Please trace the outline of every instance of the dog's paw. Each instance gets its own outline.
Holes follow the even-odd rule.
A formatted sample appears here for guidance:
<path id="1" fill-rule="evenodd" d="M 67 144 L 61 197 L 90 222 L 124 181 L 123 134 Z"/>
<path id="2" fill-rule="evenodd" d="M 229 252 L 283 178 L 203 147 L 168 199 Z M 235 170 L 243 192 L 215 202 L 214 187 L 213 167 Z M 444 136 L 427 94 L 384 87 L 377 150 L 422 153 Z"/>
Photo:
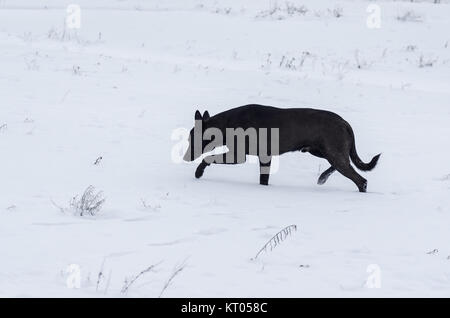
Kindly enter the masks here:
<path id="1" fill-rule="evenodd" d="M 367 181 L 364 181 L 359 187 L 359 192 L 367 192 Z"/>
<path id="2" fill-rule="evenodd" d="M 205 168 L 200 166 L 198 167 L 197 168 L 195 172 L 195 178 L 201 178 L 204 172 L 204 170 Z"/>
<path id="3" fill-rule="evenodd" d="M 267 186 L 269 181 L 269 175 L 260 175 L 260 185 L 264 185 Z"/>
<path id="4" fill-rule="evenodd" d="M 326 184 L 324 183 L 328 180 L 327 179 L 326 177 L 319 177 L 317 181 L 318 186 L 319 185 L 321 185 Z"/>

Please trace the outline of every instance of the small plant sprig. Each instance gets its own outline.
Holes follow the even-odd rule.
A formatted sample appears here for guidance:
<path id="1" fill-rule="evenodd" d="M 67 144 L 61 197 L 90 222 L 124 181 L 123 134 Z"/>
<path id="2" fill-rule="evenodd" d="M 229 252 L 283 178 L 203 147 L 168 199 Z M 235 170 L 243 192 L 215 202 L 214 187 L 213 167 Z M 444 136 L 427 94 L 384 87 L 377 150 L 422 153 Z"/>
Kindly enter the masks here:
<path id="1" fill-rule="evenodd" d="M 161 298 L 163 294 L 167 289 L 177 275 L 183 271 L 185 269 L 187 260 L 185 260 L 180 264 L 176 266 L 175 267 L 171 275 L 164 285 L 158 297 L 159 298 Z"/>
<path id="2" fill-rule="evenodd" d="M 407 11 L 403 13 L 398 15 L 396 17 L 398 21 L 407 22 L 422 22 L 422 17 L 414 12 L 415 11 Z"/>
<path id="3" fill-rule="evenodd" d="M 155 267 L 162 263 L 163 262 L 159 262 L 159 263 L 151 265 L 150 266 L 143 270 L 135 276 L 131 278 L 126 278 L 124 282 L 124 284 L 121 290 L 122 295 L 123 294 L 126 294 L 131 286 L 136 282 L 136 280 L 145 274 L 154 270 Z"/>
<path id="4" fill-rule="evenodd" d="M 102 156 L 99 156 L 95 161 L 93 164 L 95 165 L 99 165 L 101 162 L 103 158 Z"/>
<path id="5" fill-rule="evenodd" d="M 105 201 L 102 191 L 95 193 L 95 189 L 91 184 L 84 192 L 80 199 L 77 195 L 71 200 L 70 205 L 77 215 L 82 216 L 87 214 L 93 216 L 98 212 L 99 212 L 101 208 Z"/>
<path id="6" fill-rule="evenodd" d="M 277 233 L 260 249 L 256 255 L 252 260 L 256 260 L 261 253 L 266 252 L 267 252 L 267 250 L 271 251 L 276 247 L 289 236 L 294 232 L 298 230 L 296 225 L 289 225 Z"/>

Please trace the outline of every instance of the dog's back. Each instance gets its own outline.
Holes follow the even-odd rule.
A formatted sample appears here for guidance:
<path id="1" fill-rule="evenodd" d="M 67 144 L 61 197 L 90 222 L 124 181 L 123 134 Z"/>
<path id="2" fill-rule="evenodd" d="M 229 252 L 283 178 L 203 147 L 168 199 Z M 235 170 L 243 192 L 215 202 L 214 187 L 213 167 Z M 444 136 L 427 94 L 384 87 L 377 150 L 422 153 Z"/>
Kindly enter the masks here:
<path id="1" fill-rule="evenodd" d="M 311 144 L 320 145 L 328 134 L 330 139 L 337 134 L 339 135 L 346 134 L 348 123 L 335 113 L 328 111 L 309 108 L 280 108 L 255 104 L 249 104 L 228 110 L 211 117 L 211 121 L 218 127 L 233 128 L 241 128 L 245 129 L 252 128 L 257 129 L 264 128 L 268 129 L 275 128 L 279 130 L 279 148 L 280 154 L 291 151 L 297 151 Z"/>

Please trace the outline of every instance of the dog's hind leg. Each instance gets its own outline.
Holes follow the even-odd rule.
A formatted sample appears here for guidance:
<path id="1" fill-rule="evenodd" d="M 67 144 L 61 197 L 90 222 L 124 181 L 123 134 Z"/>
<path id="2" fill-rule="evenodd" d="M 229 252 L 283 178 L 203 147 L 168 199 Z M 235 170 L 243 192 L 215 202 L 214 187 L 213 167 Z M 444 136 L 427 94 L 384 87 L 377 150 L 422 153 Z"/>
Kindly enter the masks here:
<path id="1" fill-rule="evenodd" d="M 318 179 L 317 184 L 322 185 L 325 183 L 332 173 L 333 173 L 337 170 L 332 166 L 322 173 Z M 321 158 L 325 158 L 322 152 L 317 148 L 313 148 L 307 147 L 309 148 L 305 151 L 308 151 L 314 156 Z M 304 152 L 303 149 L 302 147 L 301 151 Z"/>
<path id="2" fill-rule="evenodd" d="M 349 156 L 342 154 L 337 154 L 328 158 L 327 159 L 334 168 L 339 172 L 346 177 L 352 180 L 357 186 L 360 192 L 366 192 L 367 188 L 367 180 L 358 174 L 350 164 Z"/>
<path id="3" fill-rule="evenodd" d="M 327 181 L 327 179 L 337 170 L 332 166 L 322 173 L 318 179 L 317 184 L 322 185 Z"/>

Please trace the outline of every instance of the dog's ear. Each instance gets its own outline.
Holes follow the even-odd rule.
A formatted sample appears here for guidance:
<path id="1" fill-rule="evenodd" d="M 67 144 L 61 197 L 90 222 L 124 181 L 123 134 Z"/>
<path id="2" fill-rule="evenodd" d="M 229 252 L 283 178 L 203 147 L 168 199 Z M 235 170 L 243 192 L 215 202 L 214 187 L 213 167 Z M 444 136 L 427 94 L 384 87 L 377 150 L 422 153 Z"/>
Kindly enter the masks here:
<path id="1" fill-rule="evenodd" d="M 210 115 L 208 111 L 206 110 L 203 115 L 203 120 L 205 120 L 205 121 L 209 119 L 210 117 Z"/>
<path id="2" fill-rule="evenodd" d="M 202 116 L 200 112 L 197 110 L 195 113 L 195 120 L 202 120 Z"/>

